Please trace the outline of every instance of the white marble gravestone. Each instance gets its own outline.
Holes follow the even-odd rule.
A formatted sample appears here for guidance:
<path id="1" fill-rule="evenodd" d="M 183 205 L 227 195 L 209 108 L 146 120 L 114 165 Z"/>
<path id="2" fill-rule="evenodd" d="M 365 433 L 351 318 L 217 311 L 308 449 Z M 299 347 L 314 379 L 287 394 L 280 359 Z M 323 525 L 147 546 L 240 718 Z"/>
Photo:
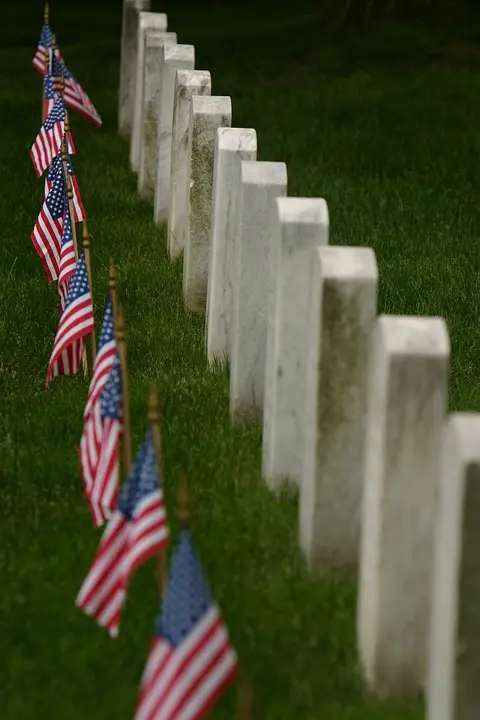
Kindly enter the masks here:
<path id="1" fill-rule="evenodd" d="M 428 720 L 472 720 L 480 717 L 480 457 L 480 414 L 459 413 L 450 416 L 444 429 L 439 500 L 434 549 L 435 556 L 431 600 L 428 673 L 426 687 Z"/>
<path id="2" fill-rule="evenodd" d="M 332 247 L 313 250 L 307 359 L 306 367 L 303 461 L 301 466 L 299 516 L 299 542 L 310 568 L 317 569 L 324 567 L 356 571 L 359 556 L 360 532 L 364 479 L 368 386 L 368 366 L 371 336 L 377 312 L 378 271 L 374 250 L 363 247 Z"/>
<path id="3" fill-rule="evenodd" d="M 183 274 L 183 291 L 185 307 L 191 311 L 205 311 L 206 306 L 208 275 L 214 156 L 217 128 L 230 126 L 232 113 L 230 96 L 209 96 L 193 95 L 191 102 L 190 122 L 191 126 L 191 179 L 190 183 L 188 228 L 185 240 Z"/>
<path id="4" fill-rule="evenodd" d="M 176 74 L 174 93 L 174 102 L 172 126 L 172 147 L 171 158 L 167 242 L 169 258 L 178 258 L 183 251 L 188 224 L 188 219 L 190 183 L 190 153 L 191 149 L 189 140 L 190 126 L 190 111 L 191 99 L 193 95 L 211 95 L 211 77 L 209 72 L 198 70 L 194 71 L 178 70 Z"/>
<path id="5" fill-rule="evenodd" d="M 161 98 L 157 144 L 157 165 L 155 187 L 154 210 L 154 220 L 159 225 L 166 223 L 168 219 L 170 188 L 170 178 L 172 143 L 172 136 L 174 101 L 176 73 L 179 70 L 193 70 L 195 63 L 195 50 L 193 45 L 183 45 L 165 46 L 162 59 L 162 77 Z"/>
<path id="6" fill-rule="evenodd" d="M 263 410 L 266 352 L 267 314 L 273 289 L 270 285 L 271 267 L 275 266 L 279 248 L 279 241 L 275 232 L 276 216 L 276 199 L 287 194 L 287 169 L 285 163 L 269 162 L 241 161 L 238 166 L 237 192 L 239 193 L 238 202 L 233 289 L 232 342 L 230 361 L 230 416 L 232 421 L 261 420 Z"/>
<path id="7" fill-rule="evenodd" d="M 363 502 L 357 625 L 359 655 L 367 686 L 378 694 L 413 695 L 424 682 L 433 558 L 434 530 L 438 494 L 442 432 L 446 417 L 450 351 L 450 343 L 445 321 L 441 318 L 390 316 L 382 315 L 375 322 L 370 363 L 364 498 Z"/>
<path id="8" fill-rule="evenodd" d="M 143 102 L 145 59 L 145 34 L 148 29 L 163 31 L 167 31 L 167 17 L 164 13 L 145 12 L 141 12 L 139 18 L 137 40 L 137 45 L 136 68 L 134 86 L 134 101 L 131 138 L 130 151 L 130 161 L 131 169 L 136 173 L 138 172 L 140 157 L 140 137 L 141 117 Z"/>
<path id="9" fill-rule="evenodd" d="M 222 127 L 217 130 L 214 160 L 208 282 L 206 322 L 206 352 L 209 361 L 221 360 L 229 356 L 231 341 L 232 308 L 233 296 L 233 271 L 234 259 L 236 197 L 235 174 L 240 161 L 255 161 L 257 153 L 257 138 L 255 129 L 228 128 Z"/>
<path id="10" fill-rule="evenodd" d="M 138 178 L 138 191 L 141 195 L 149 197 L 154 195 L 157 161 L 157 141 L 159 118 L 160 102 L 162 83 L 161 65 L 162 49 L 164 45 L 172 44 L 176 46 L 177 38 L 176 33 L 169 33 L 153 30 L 147 30 L 145 36 L 145 56 L 143 86 L 143 102 L 140 125 L 140 154 Z"/>
<path id="11" fill-rule="evenodd" d="M 139 16 L 142 11 L 148 11 L 150 7 L 150 0 L 124 0 L 123 5 L 121 52 L 119 96 L 119 108 L 118 131 L 124 137 L 129 137 L 132 131 L 134 100 L 134 88 L 136 72 L 136 63 Z"/>
<path id="12" fill-rule="evenodd" d="M 277 199 L 276 231 L 280 250 L 273 280 L 275 289 L 271 296 L 272 304 L 268 319 L 266 368 L 262 444 L 262 473 L 271 489 L 277 488 L 288 478 L 299 483 L 304 452 L 305 408 L 305 379 L 307 352 L 312 337 L 309 322 L 311 271 L 313 257 L 312 248 L 328 245 L 329 231 L 329 218 L 327 204 L 324 199 L 288 197 Z"/>

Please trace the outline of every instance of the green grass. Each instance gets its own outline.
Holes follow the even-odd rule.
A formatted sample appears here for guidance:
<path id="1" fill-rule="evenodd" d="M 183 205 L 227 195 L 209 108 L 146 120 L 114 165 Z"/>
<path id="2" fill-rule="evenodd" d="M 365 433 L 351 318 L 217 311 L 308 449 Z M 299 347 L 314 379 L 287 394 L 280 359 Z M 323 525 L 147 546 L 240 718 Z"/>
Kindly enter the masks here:
<path id="1" fill-rule="evenodd" d="M 330 207 L 332 244 L 373 245 L 380 268 L 380 307 L 383 312 L 446 316 L 453 350 L 450 406 L 459 411 L 480 409 L 479 361 L 480 221 L 478 186 L 480 75 L 474 25 L 450 39 L 440 27 L 426 35 L 418 28 L 393 27 L 326 42 L 311 2 L 299 1 L 293 15 L 255 5 L 244 14 L 230 5 L 200 12 L 203 2 L 182 10 L 164 5 L 180 41 L 196 45 L 197 67 L 211 70 L 214 93 L 232 95 L 233 124 L 257 129 L 260 159 L 287 162 L 290 195 L 325 196 Z M 184 313 L 181 298 L 181 267 L 166 262 L 164 235 L 153 226 L 151 204 L 138 198 L 129 168 L 127 146 L 116 135 L 120 9 L 115 4 L 53 2 L 52 21 L 69 65 L 89 92 L 105 121 L 100 131 L 72 112 L 72 124 L 78 151 L 74 164 L 90 219 L 97 321 L 101 324 L 109 255 L 118 262 L 119 292 L 126 312 L 133 434 L 136 447 L 145 432 L 148 386 L 155 381 L 162 399 L 167 502 L 174 527 L 175 484 L 182 468 L 191 480 L 194 536 L 205 568 L 244 667 L 254 677 L 255 717 L 264 720 L 414 720 L 423 716 L 420 702 L 382 702 L 363 693 L 355 649 L 355 585 L 332 576 L 309 577 L 297 548 L 297 500 L 288 492 L 275 500 L 260 479 L 260 428 L 231 429 L 228 418 L 228 378 L 224 372 L 207 370 L 204 355 L 204 319 Z M 83 377 L 55 379 L 49 392 L 44 392 L 44 377 L 58 321 L 55 288 L 49 287 L 29 238 L 41 202 L 42 184 L 36 178 L 27 152 L 39 127 L 41 84 L 30 64 L 42 16 L 41 2 L 5 8 L 0 33 L 0 524 L 0 714 L 3 720 L 132 718 L 157 606 L 154 561 L 140 569 L 132 584 L 119 639 L 113 641 L 73 605 L 101 534 L 93 530 L 82 492 L 76 454 L 87 387 Z M 211 714 L 220 720 L 233 717 L 235 694 L 232 689 Z"/>

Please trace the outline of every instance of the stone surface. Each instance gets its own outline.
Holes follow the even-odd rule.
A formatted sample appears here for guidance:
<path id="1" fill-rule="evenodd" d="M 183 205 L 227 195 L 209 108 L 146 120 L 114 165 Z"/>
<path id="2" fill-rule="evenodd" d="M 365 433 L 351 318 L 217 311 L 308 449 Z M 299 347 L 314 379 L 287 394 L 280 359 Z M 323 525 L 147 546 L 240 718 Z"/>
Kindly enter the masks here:
<path id="1" fill-rule="evenodd" d="M 206 306 L 209 260 L 210 230 L 211 223 L 213 170 L 217 128 L 230 126 L 232 113 L 230 96 L 207 96 L 193 95 L 191 102 L 190 122 L 191 126 L 191 175 L 189 201 L 189 215 L 187 232 L 185 240 L 183 274 L 183 291 L 185 307 L 191 311 L 205 311 Z"/>
<path id="2" fill-rule="evenodd" d="M 230 416 L 232 421 L 261 420 L 263 408 L 266 353 L 267 314 L 273 289 L 270 285 L 271 270 L 276 264 L 279 240 L 275 232 L 276 220 L 276 199 L 287 194 L 287 171 L 285 163 L 241 161 L 238 167 L 238 204 L 233 287 L 232 340 L 230 363 Z"/>
<path id="3" fill-rule="evenodd" d="M 123 6 L 120 72 L 118 131 L 124 137 L 130 137 L 132 129 L 134 100 L 134 89 L 136 73 L 136 65 L 139 13 L 150 9 L 150 0 L 124 0 Z"/>
<path id="4" fill-rule="evenodd" d="M 371 350 L 364 494 L 363 506 L 357 627 L 360 660 L 368 687 L 379 694 L 413 695 L 424 681 L 433 556 L 434 523 L 439 485 L 439 458 L 446 415 L 450 346 L 446 324 L 442 318 L 380 316 L 375 325 Z"/>
<path id="5" fill-rule="evenodd" d="M 214 161 L 208 281 L 206 322 L 206 352 L 209 361 L 222 360 L 229 356 L 231 341 L 232 308 L 233 298 L 233 273 L 234 261 L 236 196 L 235 183 L 235 174 L 240 161 L 255 161 L 257 153 L 257 138 L 255 130 L 236 128 L 219 128 L 217 132 Z"/>
<path id="6" fill-rule="evenodd" d="M 140 139 L 141 117 L 143 102 L 145 59 L 145 34 L 148 29 L 167 32 L 167 17 L 164 13 L 144 12 L 140 12 L 139 17 L 137 39 L 136 68 L 133 94 L 134 98 L 130 152 L 130 161 L 131 169 L 136 173 L 138 172 L 140 157 Z"/>
<path id="7" fill-rule="evenodd" d="M 211 95 L 211 77 L 208 71 L 195 71 L 177 70 L 174 93 L 174 103 L 172 127 L 172 143 L 167 239 L 168 251 L 170 258 L 178 258 L 183 251 L 188 224 L 188 212 L 190 185 L 190 143 L 189 139 L 190 125 L 191 99 L 193 95 Z"/>
<path id="8" fill-rule="evenodd" d="M 142 195 L 148 197 L 153 196 L 155 187 L 157 142 L 161 91 L 162 87 L 161 59 L 163 46 L 171 44 L 175 45 L 177 41 L 176 33 L 166 33 L 162 31 L 147 30 L 145 36 L 145 70 L 143 82 L 144 86 L 140 128 L 140 154 L 138 178 L 138 192 Z"/>
<path id="9" fill-rule="evenodd" d="M 441 477 L 435 540 L 434 574 L 431 597 L 432 606 L 430 630 L 427 693 L 428 720 L 473 720 L 480 717 L 480 456 L 480 414 L 459 414 L 451 415 L 444 430 Z"/>
<path id="10" fill-rule="evenodd" d="M 193 70 L 195 63 L 195 51 L 193 45 L 177 45 L 175 46 L 165 46 L 162 61 L 162 81 L 161 98 L 157 144 L 157 163 L 155 187 L 154 212 L 155 222 L 160 225 L 166 223 L 168 219 L 170 188 L 170 174 L 171 162 L 173 117 L 176 71 L 181 70 Z"/>
<path id="11" fill-rule="evenodd" d="M 312 256 L 312 248 L 328 245 L 329 229 L 328 207 L 324 199 L 287 197 L 277 199 L 276 231 L 278 238 L 279 251 L 273 279 L 274 289 L 268 321 L 262 444 L 262 473 L 271 488 L 277 488 L 286 478 L 298 482 L 300 478 L 304 448 L 305 412 L 305 379 L 307 352 L 311 338 L 309 320 Z"/>
<path id="12" fill-rule="evenodd" d="M 374 251 L 370 248 L 348 247 L 323 247 L 313 252 L 306 368 L 303 447 L 303 459 L 301 467 L 299 515 L 299 542 L 310 569 L 333 568 L 349 571 L 357 568 L 360 542 L 360 527 L 364 480 L 365 450 L 365 429 L 367 418 L 368 380 L 368 364 L 372 333 L 377 311 L 378 270 Z"/>

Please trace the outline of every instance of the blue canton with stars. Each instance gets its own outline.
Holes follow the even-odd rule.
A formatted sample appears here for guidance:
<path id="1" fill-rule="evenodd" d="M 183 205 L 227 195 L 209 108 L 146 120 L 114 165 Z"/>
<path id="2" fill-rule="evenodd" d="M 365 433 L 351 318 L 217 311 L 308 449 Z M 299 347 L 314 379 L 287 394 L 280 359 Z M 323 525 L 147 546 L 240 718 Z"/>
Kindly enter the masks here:
<path id="1" fill-rule="evenodd" d="M 160 485 L 157 468 L 152 431 L 149 429 L 146 435 L 146 439 L 138 452 L 129 475 L 121 491 L 118 503 L 118 510 L 130 520 L 132 520 L 137 505 L 151 493 L 158 490 Z"/>
<path id="2" fill-rule="evenodd" d="M 45 76 L 44 91 L 45 89 L 45 100 L 53 100 L 55 97 L 54 89 L 53 86 L 52 75 L 48 67 Z"/>
<path id="3" fill-rule="evenodd" d="M 158 614 L 155 631 L 156 635 L 165 638 L 172 646 L 177 647 L 190 633 L 198 622 L 213 604 L 212 596 L 195 551 L 190 531 L 186 528 L 182 532 L 178 543 L 172 556 L 170 575 L 164 599 L 163 608 Z"/>
<path id="4" fill-rule="evenodd" d="M 51 29 L 49 25 L 45 24 L 42 28 L 39 43 L 42 47 L 46 48 L 50 48 L 52 46 L 53 34 Z"/>
<path id="5" fill-rule="evenodd" d="M 68 208 L 68 204 L 66 199 L 65 201 L 65 219 L 63 223 L 62 244 L 62 248 L 70 244 L 73 248 L 72 222 L 70 218 L 70 211 Z"/>
<path id="6" fill-rule="evenodd" d="M 60 122 L 64 122 L 65 116 L 65 108 L 64 103 L 61 97 L 57 97 L 55 103 L 44 124 L 44 127 L 46 131 L 52 130 L 56 123 Z"/>
<path id="7" fill-rule="evenodd" d="M 63 59 L 58 58 L 58 53 L 54 52 L 52 63 L 52 72 L 55 77 L 61 77 L 62 73 L 64 76 L 64 81 L 71 80 L 75 83 L 77 83 L 72 73 L 68 69 Z"/>
<path id="8" fill-rule="evenodd" d="M 65 312 L 71 304 L 83 295 L 84 295 L 90 292 L 87 272 L 84 254 L 83 253 L 77 262 L 75 272 L 71 280 L 65 306 Z"/>
<path id="9" fill-rule="evenodd" d="M 63 172 L 63 167 L 60 160 L 60 165 L 53 165 L 47 177 L 47 180 L 52 183 L 46 198 L 45 202 L 52 218 L 53 219 L 60 219 L 64 213 L 67 201 Z"/>
<path id="10" fill-rule="evenodd" d="M 119 416 L 121 397 L 122 392 L 121 383 L 121 368 L 119 358 L 117 354 L 100 399 L 100 410 L 102 422 L 107 417 L 118 420 Z"/>
<path id="11" fill-rule="evenodd" d="M 98 353 L 106 345 L 114 340 L 113 306 L 110 292 L 107 296 L 104 318 L 98 346 Z"/>

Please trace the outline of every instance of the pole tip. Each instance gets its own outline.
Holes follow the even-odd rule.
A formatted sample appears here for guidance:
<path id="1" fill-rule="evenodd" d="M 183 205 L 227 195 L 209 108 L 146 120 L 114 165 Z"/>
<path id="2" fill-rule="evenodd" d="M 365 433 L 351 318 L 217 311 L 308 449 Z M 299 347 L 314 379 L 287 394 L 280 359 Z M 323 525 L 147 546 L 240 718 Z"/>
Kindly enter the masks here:
<path id="1" fill-rule="evenodd" d="M 111 256 L 109 262 L 109 286 L 110 290 L 114 291 L 116 288 L 116 270 L 114 260 Z"/>
<path id="2" fill-rule="evenodd" d="M 244 675 L 238 682 L 238 712 L 237 716 L 238 720 L 252 720 L 253 716 L 253 688 L 250 678 Z"/>
<path id="3" fill-rule="evenodd" d="M 116 331 L 117 339 L 120 343 L 125 341 L 125 321 L 123 309 L 121 305 L 118 305 L 117 309 L 116 326 Z"/>
<path id="4" fill-rule="evenodd" d="M 50 3 L 46 2 L 44 8 L 44 24 L 47 25 L 49 24 L 49 4 Z"/>
<path id="5" fill-rule="evenodd" d="M 178 491 L 178 504 L 177 515 L 179 519 L 182 523 L 186 523 L 190 520 L 189 501 L 188 482 L 185 473 L 182 473 L 179 480 Z"/>

